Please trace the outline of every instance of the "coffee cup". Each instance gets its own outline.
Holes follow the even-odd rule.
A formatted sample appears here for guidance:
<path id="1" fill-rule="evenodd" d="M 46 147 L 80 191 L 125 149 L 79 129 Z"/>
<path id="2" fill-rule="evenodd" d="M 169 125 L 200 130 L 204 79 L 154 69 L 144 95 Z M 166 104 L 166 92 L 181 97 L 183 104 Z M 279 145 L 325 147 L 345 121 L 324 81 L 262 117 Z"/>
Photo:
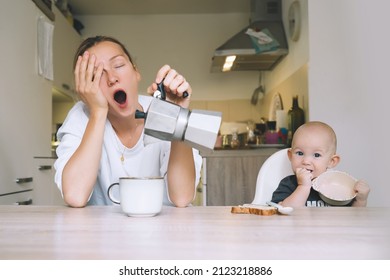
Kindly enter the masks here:
<path id="1" fill-rule="evenodd" d="M 110 185 L 107 191 L 107 195 L 112 202 L 116 204 L 120 204 L 123 212 L 132 217 L 151 217 L 156 215 L 161 212 L 163 200 L 163 195 L 165 183 L 163 177 L 120 177 L 118 183 L 114 183 Z M 115 189 L 119 187 L 119 195 L 115 197 Z"/>

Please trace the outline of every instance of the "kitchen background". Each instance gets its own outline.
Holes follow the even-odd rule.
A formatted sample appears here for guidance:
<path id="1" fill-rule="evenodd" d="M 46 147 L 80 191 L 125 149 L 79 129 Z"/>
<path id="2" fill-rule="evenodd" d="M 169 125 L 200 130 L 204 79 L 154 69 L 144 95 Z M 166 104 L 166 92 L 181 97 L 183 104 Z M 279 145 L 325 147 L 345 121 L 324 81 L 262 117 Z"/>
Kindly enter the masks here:
<path id="1" fill-rule="evenodd" d="M 133 15 L 123 14 L 109 15 L 103 6 L 98 15 L 78 15 L 75 11 L 74 18 L 81 21 L 84 27 L 81 31 L 82 37 L 94 36 L 100 34 L 113 36 L 120 39 L 128 47 L 143 78 L 140 85 L 140 91 L 144 93 L 155 76 L 156 71 L 164 64 L 169 64 L 183 74 L 191 83 L 194 93 L 192 97 L 192 108 L 215 110 L 223 112 L 223 121 L 243 121 L 252 120 L 258 122 L 262 116 L 268 118 L 269 108 L 274 93 L 279 92 L 282 96 L 286 112 L 291 106 L 292 95 L 299 95 L 301 106 L 307 108 L 307 78 L 306 63 L 308 59 L 307 49 L 307 15 L 307 4 L 301 4 L 302 16 L 302 24 L 300 40 L 290 45 L 290 54 L 283 59 L 281 65 L 285 65 L 284 69 L 275 79 L 269 79 L 273 72 L 263 72 L 267 94 L 264 100 L 260 100 L 255 107 L 249 101 L 254 89 L 259 86 L 259 71 L 251 71 L 220 73 L 210 73 L 212 57 L 216 48 L 248 25 L 250 16 L 249 0 L 245 1 L 213 1 L 220 5 L 216 13 L 193 13 L 185 11 L 185 6 L 189 1 L 179 1 L 181 8 L 174 8 L 185 12 L 185 14 L 171 14 L 169 8 L 165 10 L 164 14 L 156 13 L 148 9 L 141 14 L 136 10 Z M 228 9 L 230 2 L 242 2 L 240 9 L 246 12 L 233 12 Z M 289 2 L 285 2 L 283 6 L 283 14 L 288 12 Z M 67 109 L 59 110 L 55 106 L 56 112 L 66 112 L 69 104 L 62 104 Z M 56 121 L 61 120 L 63 116 L 54 116 Z M 168 1 L 173 4 L 178 1 Z M 75 3 L 76 7 L 83 6 Z"/>
<path id="2" fill-rule="evenodd" d="M 387 67 L 390 62 L 390 55 L 386 48 L 390 40 L 383 30 L 390 22 L 386 12 L 390 9 L 390 4 L 384 0 L 365 1 L 361 0 L 326 0 L 316 1 L 300 0 L 301 24 L 299 40 L 293 42 L 289 36 L 288 13 L 293 0 L 283 0 L 283 18 L 290 52 L 273 70 L 263 72 L 266 95 L 254 106 L 250 102 L 253 91 L 259 84 L 259 71 L 252 71 L 221 73 L 210 73 L 211 59 L 215 49 L 236 33 L 248 25 L 250 13 L 249 1 L 210 1 L 220 5 L 211 11 L 171 13 L 154 13 L 150 9 L 147 14 L 104 14 L 78 14 L 74 11 L 73 16 L 84 25 L 80 35 L 67 25 L 71 19 L 66 19 L 53 8 L 56 15 L 53 48 L 54 64 L 53 96 L 50 130 L 55 132 L 56 124 L 61 123 L 72 104 L 72 83 L 71 57 L 78 42 L 84 37 L 101 34 L 117 37 L 128 46 L 143 77 L 140 86 L 141 93 L 149 85 L 159 67 L 166 63 L 177 69 L 190 81 L 194 92 L 191 107 L 222 111 L 224 122 L 259 121 L 261 117 L 268 118 L 274 95 L 280 93 L 286 111 L 290 109 L 293 95 L 298 95 L 300 105 L 305 111 L 307 120 L 322 120 L 332 125 L 338 135 L 339 145 L 338 151 L 343 158 L 338 168 L 368 181 L 372 188 L 368 204 L 386 206 L 390 190 L 385 185 L 385 175 L 390 166 L 388 160 L 390 151 L 383 146 L 387 135 L 385 112 L 389 103 L 387 79 Z M 21 84 L 18 69 L 23 68 L 25 58 L 17 48 L 7 47 L 3 43 L 0 48 L 2 65 L 12 64 L 11 68 L 2 67 L 0 78 L 1 109 L 11 104 L 16 107 L 11 113 L 22 114 L 21 101 L 10 99 L 13 92 L 20 91 L 30 94 L 43 94 L 34 92 L 34 88 Z M 25 42 L 17 37 L 24 29 L 17 26 L 23 23 L 21 10 L 37 9 L 29 0 L 17 1 L 6 0 L 8 9 L 2 9 L 0 30 L 4 40 L 18 42 L 9 46 L 18 46 Z M 10 109 L 1 111 L 2 138 L 13 134 L 12 119 L 6 114 Z M 48 149 L 34 149 L 34 155 L 48 155 Z M 2 156 L 0 166 L 5 175 L 7 158 Z M 243 4 L 238 8 L 229 11 L 230 3 Z M 37 127 L 26 129 L 26 135 L 31 135 Z M 180 1 L 189 5 L 194 1 Z M 110 1 L 108 5 L 115 6 L 115 1 Z M 69 5 L 76 1 L 68 0 Z M 49 140 L 42 146 L 47 147 Z"/>

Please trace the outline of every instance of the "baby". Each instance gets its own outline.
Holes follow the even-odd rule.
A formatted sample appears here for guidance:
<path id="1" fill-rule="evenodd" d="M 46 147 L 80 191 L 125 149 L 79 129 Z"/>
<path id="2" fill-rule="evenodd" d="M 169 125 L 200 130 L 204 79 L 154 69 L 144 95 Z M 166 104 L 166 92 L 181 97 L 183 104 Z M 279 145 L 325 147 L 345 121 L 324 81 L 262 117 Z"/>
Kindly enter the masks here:
<path id="1" fill-rule="evenodd" d="M 336 135 L 333 129 L 328 125 L 322 122 L 314 121 L 306 123 L 298 128 L 294 134 L 291 147 L 288 151 L 288 156 L 291 162 L 291 165 L 295 175 L 288 176 L 281 181 L 278 187 L 273 194 L 272 201 L 280 204 L 284 206 L 300 207 L 307 206 L 313 207 L 328 206 L 320 197 L 318 192 L 312 188 L 312 180 L 317 177 L 328 169 L 335 167 L 340 161 L 340 156 L 336 154 L 337 142 Z M 366 206 L 368 196 L 370 189 L 368 184 L 362 180 L 358 180 L 354 187 L 357 194 L 354 200 L 347 206 L 362 207 Z"/>

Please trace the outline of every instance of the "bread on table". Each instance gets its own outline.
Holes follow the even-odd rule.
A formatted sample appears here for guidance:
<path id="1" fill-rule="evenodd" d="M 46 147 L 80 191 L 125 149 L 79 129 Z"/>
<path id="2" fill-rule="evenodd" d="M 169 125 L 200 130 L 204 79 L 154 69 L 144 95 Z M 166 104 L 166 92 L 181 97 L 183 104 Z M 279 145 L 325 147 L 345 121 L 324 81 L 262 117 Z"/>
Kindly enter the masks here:
<path id="1" fill-rule="evenodd" d="M 231 213 L 238 214 L 251 214 L 268 216 L 273 215 L 277 213 L 277 209 L 275 207 L 262 205 L 248 204 L 243 204 L 245 205 L 233 206 L 232 205 L 231 212 Z"/>

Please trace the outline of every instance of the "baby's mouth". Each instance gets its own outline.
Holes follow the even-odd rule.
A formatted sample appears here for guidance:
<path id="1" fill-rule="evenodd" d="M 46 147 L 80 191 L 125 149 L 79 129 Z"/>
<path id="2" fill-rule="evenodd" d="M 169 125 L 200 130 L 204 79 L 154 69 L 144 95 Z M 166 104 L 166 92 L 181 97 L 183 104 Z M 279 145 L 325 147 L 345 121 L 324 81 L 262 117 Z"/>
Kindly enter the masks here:
<path id="1" fill-rule="evenodd" d="M 124 104 L 126 102 L 127 98 L 127 93 L 122 90 L 120 90 L 114 93 L 114 99 L 117 103 L 122 104 Z"/>

